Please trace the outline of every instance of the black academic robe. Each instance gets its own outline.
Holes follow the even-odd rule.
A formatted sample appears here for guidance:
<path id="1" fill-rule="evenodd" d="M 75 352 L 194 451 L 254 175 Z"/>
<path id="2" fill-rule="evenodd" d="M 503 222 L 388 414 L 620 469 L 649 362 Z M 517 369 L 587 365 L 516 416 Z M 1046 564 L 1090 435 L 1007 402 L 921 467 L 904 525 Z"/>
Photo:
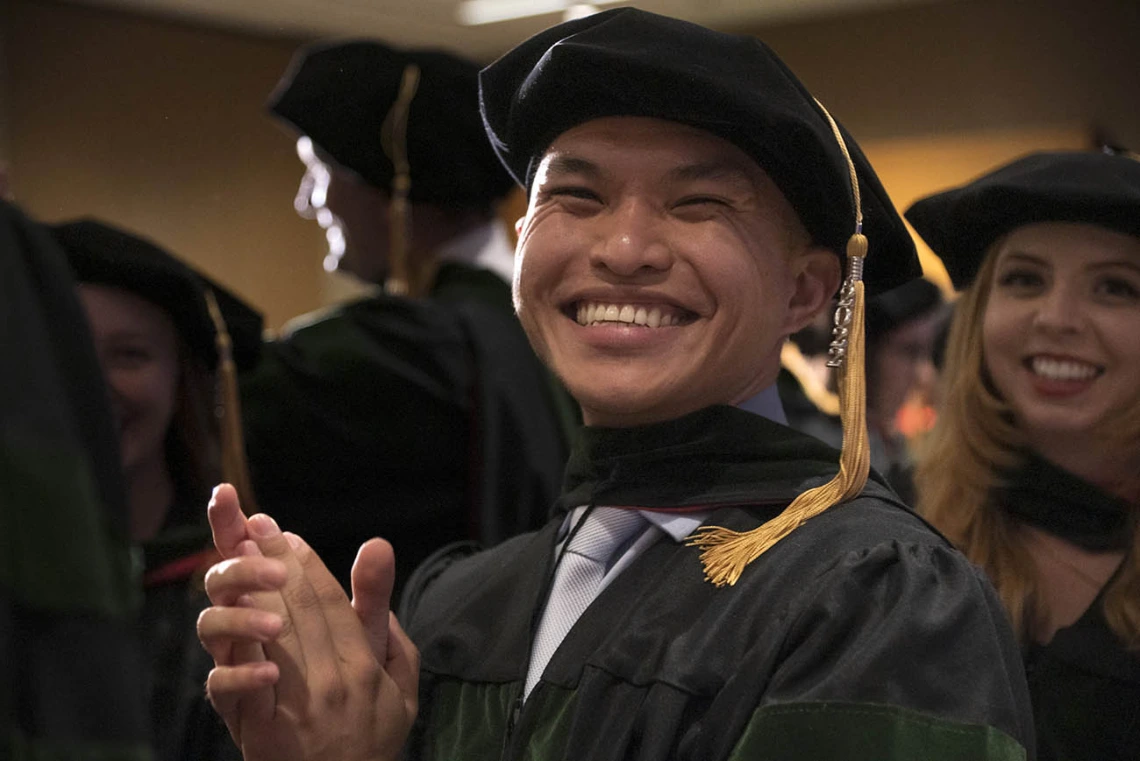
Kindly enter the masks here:
<path id="1" fill-rule="evenodd" d="M 130 559 L 125 491 L 108 397 L 86 321 L 64 256 L 46 232 L 13 207 L 0 200 L 0 342 L 6 359 L 0 377 L 0 758 L 148 760 L 145 701 L 139 686 L 141 659 L 130 627 L 140 598 Z"/>
<path id="2" fill-rule="evenodd" d="M 1037 730 L 1039 761 L 1077 761 L 1084 758 L 1102 761 L 1135 761 L 1140 755 L 1140 654 L 1126 649 L 1120 639 L 1107 627 L 1099 598 L 1074 625 L 1058 631 L 1048 645 L 1031 645 L 1026 654 L 1026 665 Z"/>
<path id="3" fill-rule="evenodd" d="M 1032 643 L 1025 649 L 1025 662 L 1036 723 L 1039 761 L 1133 761 L 1140 757 L 1140 651 L 1128 650 L 1104 619 L 1103 591 L 1073 625 L 1059 630 L 1048 644 Z M 1045 530 L 1076 545 L 1092 551 L 1124 550 L 1130 546 L 1135 507 L 1030 452 L 1023 465 L 996 494 L 999 504 L 1019 520 Z"/>
<path id="4" fill-rule="evenodd" d="M 420 574 L 424 589 L 408 590 L 415 606 L 403 615 L 422 656 L 420 715 L 408 745 L 410 759 L 590 759 L 594 761 L 686 759 L 1016 759 L 1032 753 L 1032 720 L 1018 647 L 996 596 L 984 576 L 882 484 L 871 480 L 861 496 L 813 518 L 748 566 L 736 586 L 716 588 L 704 579 L 698 550 L 663 537 L 634 560 L 588 607 L 554 655 L 529 699 L 521 703 L 533 631 L 550 578 L 562 518 L 493 549 Z M 823 482 L 834 472 L 837 453 L 816 440 L 733 408 L 717 407 L 668 423 L 634 429 L 586 430 L 571 458 L 560 508 L 588 504 L 712 510 L 706 524 L 747 531 L 773 517 L 801 490 Z"/>
<path id="5" fill-rule="evenodd" d="M 275 516 L 283 527 L 303 535 L 345 585 L 360 542 L 381 535 L 401 549 L 397 559 L 397 585 L 402 584 L 417 564 L 441 545 L 465 538 L 489 545 L 544 523 L 558 491 L 573 414 L 570 400 L 538 362 L 511 308 L 509 286 L 491 272 L 445 263 L 429 300 L 411 300 L 379 295 L 339 307 L 280 340 L 266 344 L 259 367 L 240 379 L 246 442 L 256 494 L 262 508 Z"/>
<path id="6" fill-rule="evenodd" d="M 151 722 L 151 742 L 157 761 L 240 761 L 241 757 L 223 722 L 206 699 L 204 684 L 214 663 L 198 639 L 196 629 L 198 616 L 210 603 L 204 589 L 204 573 L 218 560 L 202 506 L 205 496 L 179 498 L 160 534 L 142 546 L 144 600 L 137 627 L 140 648 L 146 659 L 146 668 L 139 686 L 148 699 Z"/>

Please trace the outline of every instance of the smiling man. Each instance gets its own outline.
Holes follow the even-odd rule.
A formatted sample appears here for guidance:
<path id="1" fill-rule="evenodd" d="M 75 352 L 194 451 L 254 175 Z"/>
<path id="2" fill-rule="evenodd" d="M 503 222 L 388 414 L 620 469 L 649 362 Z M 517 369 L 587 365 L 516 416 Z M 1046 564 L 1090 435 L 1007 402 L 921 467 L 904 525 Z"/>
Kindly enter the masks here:
<path id="1" fill-rule="evenodd" d="M 765 45 L 631 9 L 620 9 L 554 27 L 520 45 L 482 73 L 482 107 L 490 136 L 505 165 L 531 195 L 518 244 L 514 302 L 531 343 L 581 404 L 586 425 L 570 458 L 556 517 L 541 530 L 471 557 L 444 556 L 417 572 L 401 611 L 411 641 L 387 614 L 392 550 L 379 539 L 363 545 L 355 567 L 353 607 L 335 591 L 315 554 L 264 516 L 244 519 L 230 489 L 220 489 L 210 509 L 218 547 L 231 560 L 212 571 L 207 585 L 218 605 L 200 620 L 200 636 L 218 661 L 208 689 L 249 758 L 392 758 L 437 759 L 1020 759 L 1033 750 L 1031 721 L 1018 652 L 995 596 L 983 577 L 868 471 L 861 387 L 862 288 L 886 289 L 918 274 L 912 242 L 869 165 L 853 142 Z M 835 359 L 840 362 L 848 445 L 841 453 L 741 408 L 776 383 L 781 343 L 831 304 L 845 267 Z"/>

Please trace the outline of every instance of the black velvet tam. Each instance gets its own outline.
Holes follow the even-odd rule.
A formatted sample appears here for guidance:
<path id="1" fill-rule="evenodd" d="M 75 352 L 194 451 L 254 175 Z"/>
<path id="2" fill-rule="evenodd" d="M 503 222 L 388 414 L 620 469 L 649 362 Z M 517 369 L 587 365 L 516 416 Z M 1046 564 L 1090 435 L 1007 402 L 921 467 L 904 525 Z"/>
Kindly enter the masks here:
<path id="1" fill-rule="evenodd" d="M 768 47 L 755 38 L 720 33 L 686 22 L 630 8 L 620 8 L 557 25 L 527 40 L 481 73 L 481 106 L 493 146 L 517 180 L 528 187 L 546 149 L 559 134 L 592 119 L 614 116 L 656 117 L 700 128 L 737 145 L 771 176 L 798 214 L 815 241 L 843 255 L 848 238 L 855 230 L 855 209 L 848 165 L 825 115 L 804 86 Z M 864 213 L 864 233 L 870 242 L 864 277 L 870 290 L 883 291 L 922 274 L 911 237 L 871 167 L 847 131 L 842 132 L 857 170 Z"/>
<path id="2" fill-rule="evenodd" d="M 868 300 L 866 308 L 866 323 L 865 332 L 869 343 L 880 339 L 892 330 L 906 323 L 929 314 L 942 305 L 943 301 L 941 290 L 932 282 L 923 278 L 919 278 Z"/>
<path id="3" fill-rule="evenodd" d="M 235 364 L 243 369 L 254 365 L 259 355 L 263 321 L 262 316 L 232 293 L 201 275 L 180 260 L 148 240 L 95 220 L 84 219 L 51 226 L 47 228 L 66 254 L 77 281 L 121 288 L 152 302 L 167 313 L 190 350 L 210 369 L 217 365 L 216 331 L 208 311 L 205 295 L 206 289 L 213 290 L 231 336 Z"/>
<path id="4" fill-rule="evenodd" d="M 1048 221 L 1088 223 L 1140 237 L 1140 161 L 1127 155 L 1089 152 L 1045 152 L 1030 154 L 961 186 L 919 200 L 907 210 L 906 217 L 935 253 L 940 256 L 956 288 L 963 289 L 969 285 L 977 273 L 988 249 L 998 238 L 1020 226 Z"/>
<path id="5" fill-rule="evenodd" d="M 381 138 L 384 121 L 395 103 L 406 66 L 413 63 L 421 69 L 418 86 L 408 111 L 407 152 L 411 179 L 410 200 L 456 208 L 484 208 L 506 194 L 513 184 L 489 146 L 478 110 L 478 65 L 441 51 L 396 49 L 374 41 L 361 40 L 331 44 L 320 44 L 300 49 L 269 101 L 270 110 L 303 135 L 307 135 L 321 151 L 374 186 L 390 192 L 394 171 L 392 162 L 385 153 Z"/>

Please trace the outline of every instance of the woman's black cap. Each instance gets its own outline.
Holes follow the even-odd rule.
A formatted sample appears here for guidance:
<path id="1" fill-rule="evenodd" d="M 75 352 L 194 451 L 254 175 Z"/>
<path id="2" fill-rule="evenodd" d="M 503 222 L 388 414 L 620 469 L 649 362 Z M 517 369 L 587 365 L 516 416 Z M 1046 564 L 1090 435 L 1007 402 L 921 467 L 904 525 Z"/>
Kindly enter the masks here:
<path id="1" fill-rule="evenodd" d="M 180 260 L 148 240 L 94 219 L 84 219 L 48 226 L 48 230 L 66 254 L 77 281 L 120 288 L 131 292 L 155 304 L 168 314 L 189 350 L 211 370 L 217 366 L 216 331 L 208 311 L 205 292 L 213 290 L 231 337 L 235 364 L 242 369 L 253 367 L 259 355 L 263 323 L 262 316 L 232 293 L 201 275 Z"/>
<path id="2" fill-rule="evenodd" d="M 632 8 L 619 8 L 557 25 L 527 40 L 484 70 L 480 77 L 481 107 L 492 144 L 515 179 L 528 188 L 544 152 L 558 135 L 591 119 L 613 116 L 642 116 L 677 122 L 706 130 L 738 146 L 768 173 L 790 202 L 814 240 L 843 257 L 848 239 L 855 230 L 855 207 L 848 166 L 828 120 L 805 87 L 767 46 L 753 37 L 730 35 Z M 913 241 L 871 167 L 851 136 L 842 132 L 858 174 L 864 215 L 863 231 L 869 242 L 864 278 L 869 290 L 882 291 L 922 275 Z"/>
<path id="3" fill-rule="evenodd" d="M 411 181 L 410 200 L 458 208 L 487 208 L 514 186 L 489 146 L 478 109 L 478 65 L 443 51 L 396 49 L 375 41 L 357 41 L 315 44 L 299 50 L 270 99 L 269 110 L 302 134 L 308 136 L 321 151 L 377 188 L 390 192 L 395 169 L 382 144 L 383 125 L 397 98 L 405 68 L 414 63 L 420 70 L 419 84 L 409 106 L 406 139 Z"/>
<path id="4" fill-rule="evenodd" d="M 1140 161 L 1128 155 L 1090 152 L 1044 152 L 1027 155 L 963 185 L 919 200 L 906 211 L 906 218 L 943 262 L 957 290 L 967 287 L 976 275 L 991 244 L 1019 226 L 1043 222 L 1090 223 L 1140 238 Z"/>

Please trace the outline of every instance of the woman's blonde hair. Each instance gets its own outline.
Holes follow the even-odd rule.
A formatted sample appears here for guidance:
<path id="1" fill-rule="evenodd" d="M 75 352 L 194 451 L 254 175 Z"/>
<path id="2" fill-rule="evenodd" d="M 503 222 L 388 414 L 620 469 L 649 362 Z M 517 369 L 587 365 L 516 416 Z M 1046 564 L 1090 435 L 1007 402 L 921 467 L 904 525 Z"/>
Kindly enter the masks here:
<path id="1" fill-rule="evenodd" d="M 920 449 L 915 477 L 919 511 L 964 552 L 968 558 L 986 571 L 1006 609 L 1021 642 L 1028 643 L 1029 633 L 1044 615 L 1032 560 L 1019 537 L 1019 522 L 993 500 L 994 488 L 1004 485 L 1006 474 L 1015 472 L 1024 459 L 1025 442 L 1010 409 L 993 387 L 985 363 L 982 339 L 983 319 L 991 292 L 998 253 L 1005 239 L 998 239 L 987 252 L 977 276 L 959 299 L 948 337 L 942 381 L 942 405 L 937 422 Z M 1104 614 L 1111 629 L 1131 649 L 1140 649 L 1140 525 L 1133 514 L 1132 543 L 1123 565 L 1104 594 Z"/>

